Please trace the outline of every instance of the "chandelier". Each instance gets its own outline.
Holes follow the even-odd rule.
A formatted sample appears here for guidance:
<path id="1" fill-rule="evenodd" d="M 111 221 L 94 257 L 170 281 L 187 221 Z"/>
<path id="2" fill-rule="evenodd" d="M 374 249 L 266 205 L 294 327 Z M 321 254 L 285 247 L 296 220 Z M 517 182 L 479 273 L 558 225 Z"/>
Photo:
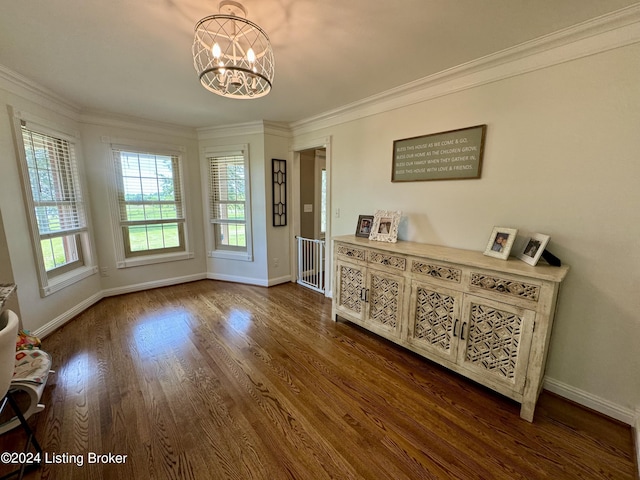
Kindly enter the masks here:
<path id="1" fill-rule="evenodd" d="M 219 14 L 207 16 L 196 24 L 194 42 L 192 48 L 195 68 L 204 87 L 208 90 L 224 97 L 246 99 L 263 97 L 271 90 L 274 73 L 274 60 L 273 51 L 267 35 L 258 25 L 246 19 L 246 11 L 242 5 L 234 1 L 224 0 L 219 4 Z"/>

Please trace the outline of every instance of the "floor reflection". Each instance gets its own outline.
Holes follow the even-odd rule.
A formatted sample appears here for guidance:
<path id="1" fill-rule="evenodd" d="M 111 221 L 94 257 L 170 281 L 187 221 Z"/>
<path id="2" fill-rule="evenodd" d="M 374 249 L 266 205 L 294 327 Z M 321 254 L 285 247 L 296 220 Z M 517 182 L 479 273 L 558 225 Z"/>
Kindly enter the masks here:
<path id="1" fill-rule="evenodd" d="M 98 363 L 95 357 L 86 352 L 79 352 L 72 356 L 58 369 L 56 373 L 50 375 L 50 381 L 53 380 L 59 385 L 69 389 L 70 392 L 77 392 L 94 387 L 99 378 Z"/>
<path id="2" fill-rule="evenodd" d="M 250 312 L 243 310 L 238 309 L 234 309 L 229 313 L 228 320 L 228 326 L 232 329 L 241 334 L 247 334 L 252 324 L 252 318 Z"/>
<path id="3" fill-rule="evenodd" d="M 176 308 L 162 310 L 156 311 L 147 315 L 141 316 L 132 330 L 133 342 L 139 352 L 143 352 L 155 356 L 173 351 L 180 350 L 191 347 L 191 336 L 192 328 L 190 320 L 190 314 L 186 309 Z"/>

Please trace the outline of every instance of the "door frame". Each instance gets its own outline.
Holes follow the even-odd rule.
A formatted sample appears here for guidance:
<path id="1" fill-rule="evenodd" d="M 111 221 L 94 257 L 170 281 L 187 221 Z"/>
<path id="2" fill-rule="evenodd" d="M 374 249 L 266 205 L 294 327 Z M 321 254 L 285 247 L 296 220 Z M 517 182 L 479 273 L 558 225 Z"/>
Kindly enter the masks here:
<path id="1" fill-rule="evenodd" d="M 321 148 L 325 150 L 326 158 L 326 176 L 327 180 L 326 191 L 326 217 L 327 223 L 325 237 L 325 296 L 332 297 L 332 250 L 333 246 L 331 240 L 331 161 L 332 155 L 331 140 L 331 136 L 327 136 L 305 142 L 295 143 L 291 146 L 290 155 L 292 159 L 291 190 L 290 194 L 291 202 L 291 213 L 292 225 L 290 239 L 290 248 L 291 256 L 290 260 L 291 270 L 291 278 L 296 278 L 297 272 L 297 242 L 296 237 L 300 235 L 301 224 L 300 219 L 301 215 L 300 206 L 300 152 L 308 150 Z"/>

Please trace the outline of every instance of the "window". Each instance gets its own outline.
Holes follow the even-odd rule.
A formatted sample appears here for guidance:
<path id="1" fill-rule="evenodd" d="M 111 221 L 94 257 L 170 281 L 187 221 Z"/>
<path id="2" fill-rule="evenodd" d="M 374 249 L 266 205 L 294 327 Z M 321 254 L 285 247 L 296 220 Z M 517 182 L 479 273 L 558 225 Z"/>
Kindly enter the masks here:
<path id="1" fill-rule="evenodd" d="M 327 225 L 326 211 L 327 207 L 327 180 L 326 169 L 323 168 L 321 171 L 321 185 L 320 218 L 320 226 L 321 238 L 325 237 Z"/>
<path id="2" fill-rule="evenodd" d="M 21 141 L 20 162 L 34 246 L 34 250 L 38 266 L 41 295 L 46 296 L 96 272 L 97 268 L 92 263 L 91 249 L 88 233 L 87 218 L 76 157 L 76 139 L 16 116 L 16 132 Z"/>
<path id="3" fill-rule="evenodd" d="M 246 148 L 240 151 L 206 155 L 208 174 L 208 188 L 209 218 L 212 230 L 213 255 L 235 258 L 251 259 L 250 213 L 248 159 L 245 154 Z"/>
<path id="4" fill-rule="evenodd" d="M 117 193 L 118 218 L 125 258 L 181 252 L 185 252 L 185 221 L 179 156 L 140 152 L 130 149 L 112 148 L 115 162 Z"/>

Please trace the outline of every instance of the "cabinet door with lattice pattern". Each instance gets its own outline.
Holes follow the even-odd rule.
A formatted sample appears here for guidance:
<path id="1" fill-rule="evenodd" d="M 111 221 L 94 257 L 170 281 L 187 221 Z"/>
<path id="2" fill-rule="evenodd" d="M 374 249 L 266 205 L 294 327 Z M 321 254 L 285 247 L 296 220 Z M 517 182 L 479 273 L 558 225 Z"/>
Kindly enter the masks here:
<path id="1" fill-rule="evenodd" d="M 470 295 L 466 295 L 464 303 L 460 339 L 462 343 L 458 355 L 458 363 L 466 370 L 486 380 L 486 384 L 506 387 L 513 392 L 522 393 L 524 387 L 536 312 Z"/>
<path id="2" fill-rule="evenodd" d="M 336 261 L 336 283 L 335 287 L 336 297 L 336 312 L 347 316 L 351 319 L 361 320 L 364 318 L 365 306 L 365 268 L 351 263 Z"/>
<path id="3" fill-rule="evenodd" d="M 458 343 L 457 331 L 460 327 L 459 321 L 460 317 L 462 300 L 462 293 L 448 289 L 414 281 L 412 284 L 409 317 L 409 329 L 407 341 L 413 347 L 424 352 L 428 355 L 436 355 L 455 363 Z"/>
<path id="4" fill-rule="evenodd" d="M 367 277 L 367 288 L 366 292 L 367 308 L 365 315 L 365 326 L 370 329 L 385 336 L 400 337 L 400 333 L 405 285 L 405 281 L 404 277 L 396 275 L 383 271 L 375 269 L 369 269 Z"/>

